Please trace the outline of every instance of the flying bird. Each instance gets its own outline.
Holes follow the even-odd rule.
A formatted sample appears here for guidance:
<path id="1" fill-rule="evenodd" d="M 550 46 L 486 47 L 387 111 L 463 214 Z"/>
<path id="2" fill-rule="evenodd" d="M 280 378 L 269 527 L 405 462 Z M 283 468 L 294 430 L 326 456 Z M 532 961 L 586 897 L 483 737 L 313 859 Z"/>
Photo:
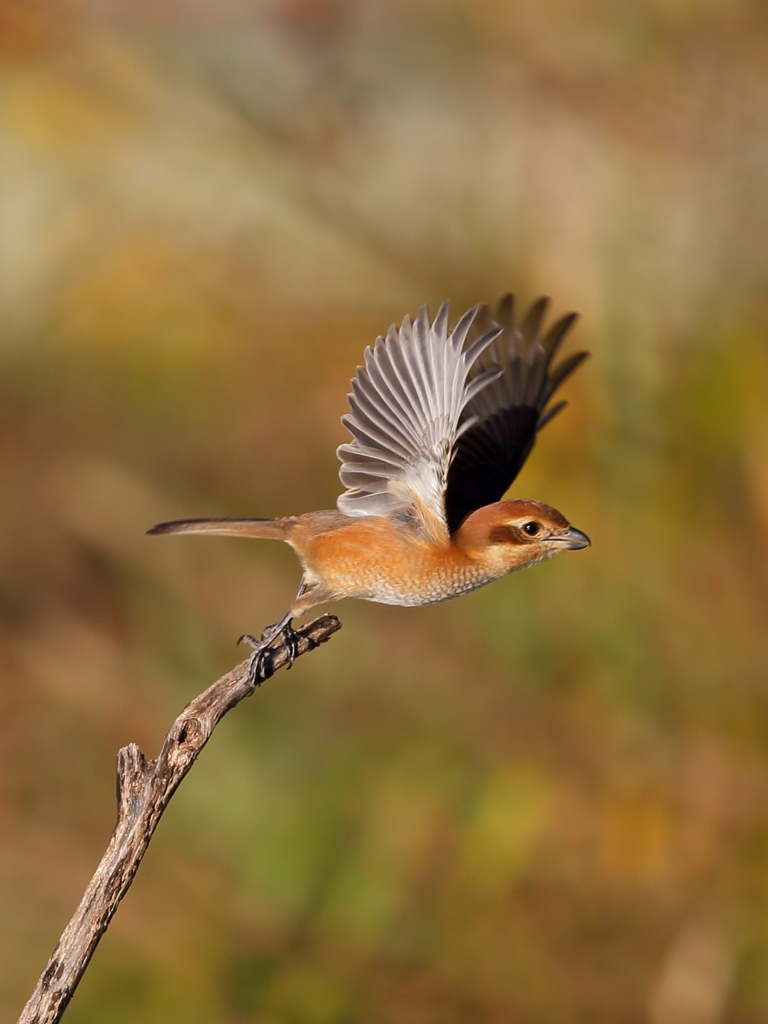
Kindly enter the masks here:
<path id="1" fill-rule="evenodd" d="M 517 326 L 514 296 L 505 294 L 492 317 L 487 305 L 474 306 L 448 331 L 448 302 L 441 306 L 432 324 L 426 307 L 367 348 L 349 394 L 350 412 L 341 419 L 353 438 L 338 448 L 343 491 L 334 509 L 277 518 L 214 518 L 171 521 L 154 526 L 149 534 L 209 534 L 282 540 L 292 546 L 304 569 L 298 593 L 283 619 L 266 629 L 260 639 L 244 635 L 258 655 L 281 634 L 291 647 L 293 640 L 292 619 L 323 603 L 348 597 L 401 606 L 419 606 L 454 598 L 564 550 L 588 547 L 591 540 L 554 508 L 532 499 L 501 500 L 532 450 L 537 434 L 567 403 L 549 404 L 554 392 L 589 354 L 580 350 L 553 366 L 553 359 L 577 314 L 567 314 L 542 333 L 549 300 L 540 297 Z"/>

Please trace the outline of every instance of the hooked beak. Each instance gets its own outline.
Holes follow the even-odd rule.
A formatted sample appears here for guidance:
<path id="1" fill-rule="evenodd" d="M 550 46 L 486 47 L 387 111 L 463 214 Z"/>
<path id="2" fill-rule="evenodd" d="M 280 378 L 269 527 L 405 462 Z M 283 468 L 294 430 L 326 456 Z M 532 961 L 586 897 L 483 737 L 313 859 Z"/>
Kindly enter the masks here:
<path id="1" fill-rule="evenodd" d="M 576 528 L 571 526 L 565 533 L 550 538 L 550 543 L 558 547 L 575 550 L 591 546 L 590 538 L 584 533 Z"/>

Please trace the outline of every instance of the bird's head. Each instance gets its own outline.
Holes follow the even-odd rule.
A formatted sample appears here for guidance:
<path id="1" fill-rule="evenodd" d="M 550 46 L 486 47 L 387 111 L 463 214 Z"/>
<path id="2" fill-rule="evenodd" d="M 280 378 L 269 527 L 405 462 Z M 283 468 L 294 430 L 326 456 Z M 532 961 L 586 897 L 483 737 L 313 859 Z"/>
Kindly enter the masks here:
<path id="1" fill-rule="evenodd" d="M 591 543 L 586 534 L 572 526 L 559 511 L 541 502 L 525 499 L 498 501 L 477 510 L 469 515 L 456 533 L 453 541 L 471 557 L 487 563 L 489 568 L 500 575 L 531 565 L 540 560 L 551 557 L 561 551 L 585 548 Z"/>

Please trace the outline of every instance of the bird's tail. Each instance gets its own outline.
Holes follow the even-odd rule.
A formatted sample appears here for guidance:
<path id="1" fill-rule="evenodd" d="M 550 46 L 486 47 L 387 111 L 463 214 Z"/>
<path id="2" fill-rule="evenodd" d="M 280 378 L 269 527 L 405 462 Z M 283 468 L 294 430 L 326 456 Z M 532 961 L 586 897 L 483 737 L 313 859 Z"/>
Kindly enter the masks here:
<path id="1" fill-rule="evenodd" d="M 171 521 L 159 524 L 148 530 L 148 534 L 205 534 L 229 536 L 251 537 L 267 539 L 286 540 L 290 521 L 285 519 L 251 518 L 229 518 L 228 517 Z"/>

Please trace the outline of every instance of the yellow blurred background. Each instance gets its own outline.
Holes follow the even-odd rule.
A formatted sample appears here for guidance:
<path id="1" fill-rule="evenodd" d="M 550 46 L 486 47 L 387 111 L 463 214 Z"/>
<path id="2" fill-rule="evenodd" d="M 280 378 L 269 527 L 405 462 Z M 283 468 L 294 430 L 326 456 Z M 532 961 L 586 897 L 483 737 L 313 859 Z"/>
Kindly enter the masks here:
<path id="1" fill-rule="evenodd" d="M 768 8 L 759 0 L 81 0 L 19 0 L 0 7 L 0 666 L 0 1012 L 15 1019 L 100 857 L 114 822 L 114 754 L 131 740 L 153 757 L 180 706 L 240 659 L 233 640 L 281 615 L 299 579 L 291 551 L 265 542 L 144 536 L 159 519 L 207 515 L 276 515 L 334 506 L 346 389 L 365 345 L 406 313 L 451 297 L 455 313 L 511 288 L 526 302 L 546 291 L 556 312 L 583 312 L 573 342 L 595 353 L 566 389 L 572 405 L 543 434 L 513 493 L 552 503 L 592 537 L 594 545 L 449 604 L 417 610 L 342 603 L 343 631 L 228 717 L 177 795 L 65 1018 L 75 1024 L 754 1024 L 768 1017 Z"/>

